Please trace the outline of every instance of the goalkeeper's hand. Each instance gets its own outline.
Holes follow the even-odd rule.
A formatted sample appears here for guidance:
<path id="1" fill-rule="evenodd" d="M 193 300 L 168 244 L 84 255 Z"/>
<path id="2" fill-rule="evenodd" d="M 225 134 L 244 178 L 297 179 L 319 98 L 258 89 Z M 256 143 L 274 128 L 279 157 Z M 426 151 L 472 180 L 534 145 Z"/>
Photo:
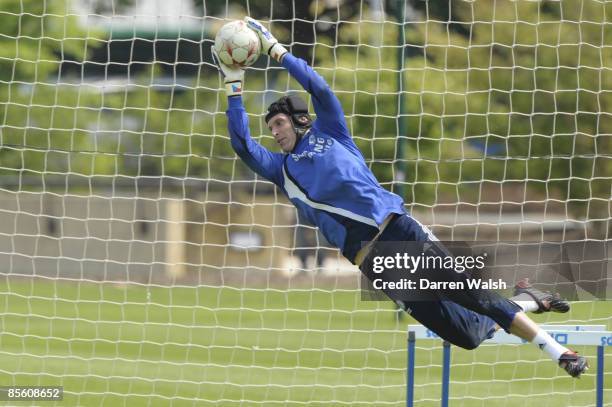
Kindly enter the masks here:
<path id="1" fill-rule="evenodd" d="M 223 77 L 227 96 L 237 96 L 241 95 L 243 86 L 244 74 L 244 70 L 240 68 L 226 65 L 221 61 L 216 52 L 214 46 L 211 46 L 211 51 L 213 59 Z"/>
<path id="2" fill-rule="evenodd" d="M 284 55 L 288 52 L 269 31 L 258 21 L 247 16 L 243 19 L 247 24 L 248 27 L 257 33 L 260 39 L 262 50 L 275 60 L 280 63 Z"/>

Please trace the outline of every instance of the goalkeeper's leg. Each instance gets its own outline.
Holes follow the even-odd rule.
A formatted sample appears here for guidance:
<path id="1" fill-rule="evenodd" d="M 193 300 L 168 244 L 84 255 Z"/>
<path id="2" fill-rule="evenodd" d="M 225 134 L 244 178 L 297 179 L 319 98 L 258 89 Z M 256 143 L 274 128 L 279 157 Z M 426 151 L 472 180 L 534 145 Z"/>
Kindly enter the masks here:
<path id="1" fill-rule="evenodd" d="M 588 367 L 588 363 L 585 358 L 561 345 L 527 316 L 522 308 L 512 301 L 504 298 L 495 292 L 486 290 L 446 290 L 440 295 L 478 314 L 486 315 L 496 322 L 498 326 L 522 339 L 533 343 L 544 351 L 568 373 L 573 377 L 579 377 Z M 545 311 L 551 311 L 550 302 L 548 307 Z M 465 277 L 457 274 L 458 279 Z"/>
<path id="2" fill-rule="evenodd" d="M 573 377 L 578 377 L 589 368 L 588 361 L 583 357 L 559 344 L 556 340 L 543 330 L 523 312 L 517 313 L 509 329 L 509 332 L 535 344 L 541 349 L 548 353 L 552 360 L 558 363 L 567 373 Z"/>
<path id="3" fill-rule="evenodd" d="M 458 346 L 468 349 L 473 349 L 486 339 L 492 336 L 497 329 L 501 328 L 533 343 L 546 352 L 573 377 L 577 377 L 589 367 L 585 359 L 561 345 L 529 319 L 520 306 L 492 291 L 468 289 L 466 290 L 444 290 L 438 291 L 432 301 L 398 301 L 420 322 L 446 340 Z M 434 243 L 428 246 L 429 255 L 447 256 L 448 252 L 428 229 L 413 218 L 407 215 L 401 215 L 390 222 L 379 237 L 377 241 L 426 241 Z M 517 294 L 525 296 L 527 301 L 533 301 L 544 311 L 553 310 L 553 298 L 543 298 L 541 293 L 531 287 L 527 287 Z M 467 273 L 456 273 L 441 269 L 437 275 L 434 270 L 429 274 L 445 281 L 464 282 L 458 286 L 469 287 L 464 281 L 467 277 Z M 360 267 L 366 276 L 372 280 L 368 262 L 363 262 Z M 559 308 L 561 312 L 567 311 Z"/>
<path id="4" fill-rule="evenodd" d="M 457 346 L 467 349 L 475 349 L 485 340 L 492 337 L 498 329 L 503 328 L 507 331 L 525 340 L 533 343 L 544 351 L 572 377 L 579 377 L 584 371 L 588 370 L 588 363 L 585 358 L 559 344 L 558 342 L 544 331 L 513 303 L 500 296 L 495 300 L 496 293 L 490 293 L 489 301 L 485 301 L 479 306 L 485 308 L 491 315 L 495 315 L 503 325 L 501 325 L 490 317 L 466 308 L 455 302 L 447 300 L 433 301 L 417 301 L 411 302 L 397 301 L 398 305 L 409 313 L 419 322 L 445 340 Z"/>
<path id="5" fill-rule="evenodd" d="M 451 301 L 439 300 L 441 301 L 416 301 L 412 302 L 400 301 L 396 302 L 399 307 L 403 309 L 419 322 L 443 339 L 457 346 L 467 349 L 475 349 L 485 340 L 492 337 L 500 327 L 489 317 L 473 312 Z"/>

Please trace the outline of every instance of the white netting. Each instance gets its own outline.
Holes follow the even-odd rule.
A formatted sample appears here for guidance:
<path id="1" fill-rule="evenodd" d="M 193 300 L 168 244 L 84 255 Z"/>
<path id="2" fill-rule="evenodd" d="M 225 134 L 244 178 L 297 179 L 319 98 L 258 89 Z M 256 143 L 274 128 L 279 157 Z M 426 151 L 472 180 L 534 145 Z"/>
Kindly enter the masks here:
<path id="1" fill-rule="evenodd" d="M 383 186 L 403 196 L 410 211 L 444 240 L 609 240 L 612 186 L 612 5 L 602 1 L 417 1 L 349 0 L 177 1 L 9 0 L 0 9 L 0 333 L 0 385 L 64 385 L 66 405 L 402 405 L 405 401 L 407 316 L 399 321 L 391 303 L 360 301 L 357 271 L 308 226 L 300 224 L 291 203 L 268 182 L 256 176 L 234 156 L 226 128 L 224 90 L 208 52 L 216 30 L 224 23 L 248 14 L 263 21 L 297 55 L 306 59 L 328 82 L 342 102 L 351 133 Z M 594 404 L 594 375 L 574 382 L 533 347 L 485 345 L 474 351 L 454 351 L 451 396 L 452 406 L 583 406 Z M 263 56 L 246 74 L 244 97 L 253 136 L 269 148 L 275 148 L 261 117 L 269 103 L 289 90 L 302 91 L 283 69 Z M 416 397 L 419 406 L 438 405 L 440 396 L 440 344 L 418 342 Z M 611 302 L 576 302 L 570 314 L 540 317 L 537 321 L 611 324 Z M 594 348 L 577 348 L 592 357 Z"/>

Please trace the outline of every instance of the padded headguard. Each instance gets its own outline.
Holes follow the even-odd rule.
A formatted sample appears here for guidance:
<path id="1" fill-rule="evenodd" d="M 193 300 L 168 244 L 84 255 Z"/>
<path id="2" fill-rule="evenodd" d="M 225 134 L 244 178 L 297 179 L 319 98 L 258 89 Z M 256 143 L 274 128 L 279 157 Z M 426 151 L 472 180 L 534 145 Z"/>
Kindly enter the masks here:
<path id="1" fill-rule="evenodd" d="M 268 112 L 265 117 L 265 122 L 268 123 L 271 118 L 277 114 L 284 113 L 290 117 L 297 135 L 301 138 L 312 125 L 312 120 L 308 112 L 308 105 L 298 95 L 291 95 L 289 96 L 283 96 L 271 104 L 268 108 Z"/>

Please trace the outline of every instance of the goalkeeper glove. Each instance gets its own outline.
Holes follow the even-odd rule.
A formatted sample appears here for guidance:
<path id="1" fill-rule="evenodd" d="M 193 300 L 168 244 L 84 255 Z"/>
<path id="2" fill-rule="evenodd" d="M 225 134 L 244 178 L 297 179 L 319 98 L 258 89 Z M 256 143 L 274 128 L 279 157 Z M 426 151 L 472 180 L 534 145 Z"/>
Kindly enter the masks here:
<path id="1" fill-rule="evenodd" d="M 214 47 L 215 46 L 211 46 L 211 51 L 213 59 L 223 77 L 227 96 L 240 96 L 242 92 L 243 83 L 244 77 L 244 70 L 240 68 L 229 66 L 223 63 L 218 56 Z"/>
<path id="2" fill-rule="evenodd" d="M 280 63 L 284 55 L 288 52 L 269 31 L 258 21 L 249 17 L 245 17 L 244 20 L 247 23 L 248 27 L 257 33 L 260 39 L 262 50 L 275 60 Z"/>

